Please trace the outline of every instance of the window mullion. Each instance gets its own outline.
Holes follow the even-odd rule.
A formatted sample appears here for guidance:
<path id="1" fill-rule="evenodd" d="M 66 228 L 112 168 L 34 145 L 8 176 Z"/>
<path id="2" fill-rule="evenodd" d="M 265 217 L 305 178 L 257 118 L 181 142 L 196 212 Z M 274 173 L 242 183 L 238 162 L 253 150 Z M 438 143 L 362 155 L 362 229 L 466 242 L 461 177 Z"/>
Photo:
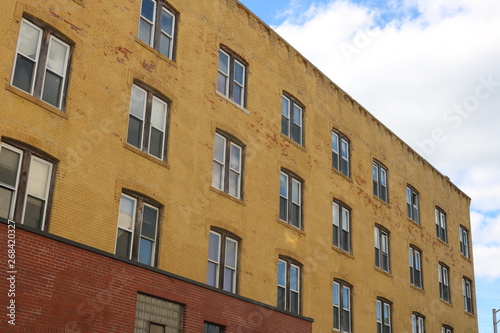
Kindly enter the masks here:
<path id="1" fill-rule="evenodd" d="M 235 73 L 234 75 L 235 67 L 235 63 L 234 58 L 233 56 L 228 54 L 229 57 L 228 62 L 229 60 L 228 87 L 228 97 L 232 100 L 233 100 L 234 82 Z"/>
<path id="2" fill-rule="evenodd" d="M 224 283 L 225 263 L 225 259 L 226 235 L 221 233 L 220 238 L 220 245 L 219 266 L 219 271 L 218 288 L 223 290 L 224 288 Z"/>
<path id="3" fill-rule="evenodd" d="M 132 253 L 131 256 L 131 260 L 138 261 L 139 244 L 140 244 L 141 231 L 143 212 L 144 203 L 142 199 L 137 198 L 136 207 L 135 221 L 133 229 L 132 247 L 131 248 Z"/>
<path id="4" fill-rule="evenodd" d="M 151 126 L 151 118 L 152 110 L 153 94 L 151 91 L 147 91 L 146 108 L 146 110 L 144 120 L 144 131 L 142 141 L 143 139 L 143 145 L 142 150 L 147 153 L 149 153 L 150 138 Z"/>
<path id="5" fill-rule="evenodd" d="M 231 141 L 227 138 L 226 137 L 224 151 L 225 149 L 224 171 L 223 169 L 224 174 L 224 178 L 223 191 L 227 193 L 229 193 L 229 184 L 230 156 L 230 149 Z"/>
<path id="6" fill-rule="evenodd" d="M 36 71 L 35 75 L 34 80 L 33 96 L 37 98 L 41 98 L 43 83 L 45 77 L 45 73 L 47 65 L 46 66 L 47 61 L 48 51 L 50 39 L 50 31 L 45 29 L 43 31 L 39 54 L 38 63 L 36 67 Z"/>
<path id="7" fill-rule="evenodd" d="M 18 189 L 16 194 L 14 210 L 14 221 L 22 222 L 22 217 L 24 209 L 23 208 L 25 204 L 27 191 L 27 186 L 29 170 L 32 153 L 27 151 L 22 155 L 20 172 L 18 182 Z"/>
<path id="8" fill-rule="evenodd" d="M 161 20 L 162 16 L 163 4 L 161 0 L 157 0 L 156 6 L 155 9 L 155 20 L 153 28 L 154 33 L 153 40 L 153 47 L 157 50 L 161 49 L 160 48 L 161 26 Z"/>

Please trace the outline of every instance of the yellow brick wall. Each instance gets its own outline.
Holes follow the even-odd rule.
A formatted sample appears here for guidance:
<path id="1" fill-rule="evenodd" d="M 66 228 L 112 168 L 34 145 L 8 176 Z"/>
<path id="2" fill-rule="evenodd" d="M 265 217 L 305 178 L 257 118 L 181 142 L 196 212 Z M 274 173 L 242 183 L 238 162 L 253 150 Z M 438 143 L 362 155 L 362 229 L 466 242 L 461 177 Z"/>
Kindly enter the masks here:
<path id="1" fill-rule="evenodd" d="M 463 312 L 461 277 L 474 278 L 472 261 L 460 255 L 458 229 L 461 224 L 470 230 L 469 213 L 470 199 L 285 42 L 235 0 L 169 0 L 179 15 L 175 61 L 169 60 L 137 39 L 140 0 L 118 1 L 64 0 L 26 1 L 2 1 L 0 6 L 2 49 L 0 60 L 1 93 L 0 136 L 25 142 L 57 158 L 58 162 L 48 232 L 110 252 L 114 252 L 120 194 L 124 188 L 141 193 L 163 204 L 159 241 L 158 267 L 205 283 L 209 231 L 211 226 L 221 227 L 241 237 L 238 294 L 276 306 L 277 257 L 285 254 L 303 264 L 302 285 L 302 314 L 314 318 L 313 332 L 330 332 L 332 325 L 332 280 L 339 277 L 353 285 L 353 327 L 355 332 L 375 332 L 375 301 L 378 296 L 392 301 L 393 332 L 409 332 L 412 310 L 426 315 L 426 329 L 430 332 L 439 331 L 442 324 L 449 324 L 463 332 L 477 332 L 477 318 Z M 23 15 L 35 17 L 56 29 L 74 43 L 65 111 L 58 111 L 10 86 L 20 21 Z M 167 151 L 165 163 L 149 158 L 126 143 L 131 86 L 135 79 L 154 88 L 170 99 Z M 233 199 L 210 186 L 215 129 L 224 130 L 245 143 L 242 200 Z M 248 62 L 246 108 L 239 108 L 216 92 L 218 49 L 221 44 L 229 48 Z M 303 230 L 298 230 L 278 220 L 280 168 L 291 170 L 303 179 Z M 284 91 L 296 97 L 305 107 L 305 143 L 303 148 L 280 133 L 281 96 Z M 351 207 L 352 255 L 346 255 L 332 247 L 332 199 L 338 199 Z M 345 177 L 331 167 L 331 128 L 338 129 L 351 140 L 351 178 Z M 374 267 L 373 229 L 376 223 L 390 230 L 391 274 L 382 273 Z M 372 195 L 371 164 L 376 158 L 389 169 L 389 205 Z M 424 292 L 409 285 L 408 244 L 417 245 L 422 250 Z M 420 192 L 421 225 L 417 225 L 406 217 L 405 187 L 409 183 Z M 450 267 L 451 305 L 439 300 L 437 264 L 441 260 Z M 434 206 L 440 206 L 447 214 L 449 243 L 445 244 L 435 237 Z"/>

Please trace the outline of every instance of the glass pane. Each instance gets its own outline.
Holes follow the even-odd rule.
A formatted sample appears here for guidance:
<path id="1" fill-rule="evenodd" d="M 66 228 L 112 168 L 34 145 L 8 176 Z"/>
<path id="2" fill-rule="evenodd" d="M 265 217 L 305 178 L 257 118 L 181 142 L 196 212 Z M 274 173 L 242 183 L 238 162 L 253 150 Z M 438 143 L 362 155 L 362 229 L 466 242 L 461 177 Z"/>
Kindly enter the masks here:
<path id="1" fill-rule="evenodd" d="M 125 231 L 121 229 L 118 229 L 117 237 L 116 250 L 116 255 L 121 257 L 128 258 L 129 258 L 130 250 L 130 241 L 132 233 L 130 232 Z"/>
<path id="2" fill-rule="evenodd" d="M 28 194 L 29 194 L 45 200 L 46 196 L 47 186 L 49 181 L 50 175 L 50 165 L 42 162 L 38 160 L 33 158 L 31 162 L 28 181 Z"/>
<path id="3" fill-rule="evenodd" d="M 142 121 L 130 115 L 129 119 L 129 123 L 127 137 L 127 142 L 132 145 L 140 149 L 141 148 L 142 130 Z"/>
<path id="4" fill-rule="evenodd" d="M 23 223 L 34 228 L 41 229 L 43 221 L 44 210 L 45 202 L 41 200 L 28 195 L 26 203 L 24 218 Z"/>
<path id="5" fill-rule="evenodd" d="M 235 84 L 233 86 L 233 101 L 240 105 L 244 104 L 243 103 L 243 89 L 239 85 Z"/>
<path id="6" fill-rule="evenodd" d="M 294 124 L 297 124 L 300 128 L 302 124 L 302 109 L 298 106 L 294 104 L 293 107 L 293 120 Z"/>
<path id="7" fill-rule="evenodd" d="M 342 316 L 343 316 L 342 320 L 343 326 L 343 332 L 350 332 L 350 315 L 349 311 L 342 311 Z"/>
<path id="8" fill-rule="evenodd" d="M 342 230 L 342 249 L 347 252 L 350 252 L 350 242 L 349 233 L 344 230 Z"/>
<path id="9" fill-rule="evenodd" d="M 292 179 L 292 202 L 300 205 L 300 194 L 301 186 L 300 182 L 296 181 L 297 180 Z"/>
<path id="10" fill-rule="evenodd" d="M 332 213 L 333 217 L 333 224 L 337 226 L 339 226 L 339 206 L 338 204 L 334 202 L 333 205 Z"/>
<path id="11" fill-rule="evenodd" d="M 56 39 L 52 37 L 50 41 L 47 63 L 47 68 L 59 75 L 64 77 L 65 71 L 65 67 L 67 54 L 68 50 L 68 46 L 62 43 Z"/>
<path id="12" fill-rule="evenodd" d="M 281 132 L 287 136 L 289 136 L 289 119 L 284 116 L 282 116 L 281 125 Z"/>
<path id="13" fill-rule="evenodd" d="M 227 76 L 228 76 L 229 72 L 229 56 L 225 53 L 223 51 L 219 50 L 219 54 L 218 69 Z"/>
<path id="14" fill-rule="evenodd" d="M 120 200 L 120 205 L 118 221 L 118 227 L 123 228 L 128 230 L 132 230 L 133 223 L 135 211 L 135 201 L 127 197 L 123 196 L 122 196 Z"/>
<path id="15" fill-rule="evenodd" d="M 144 119 L 145 106 L 146 102 L 146 92 L 143 90 L 135 86 L 132 87 L 131 98 L 130 113 L 140 119 Z"/>
<path id="16" fill-rule="evenodd" d="M 163 132 L 155 128 L 151 127 L 150 137 L 149 150 L 149 154 L 150 154 L 160 159 L 164 158 L 163 157 L 163 143 L 164 141 Z"/>
<path id="17" fill-rule="evenodd" d="M 343 309 L 349 310 L 350 308 L 350 292 L 349 288 L 345 287 L 343 287 L 343 297 L 342 295 L 343 303 Z"/>
<path id="18" fill-rule="evenodd" d="M 287 118 L 289 118 L 290 106 L 290 101 L 286 97 L 282 96 L 282 115 L 286 117 Z"/>
<path id="19" fill-rule="evenodd" d="M 286 286 L 286 263 L 283 261 L 279 260 L 278 263 L 278 285 L 283 287 Z"/>
<path id="20" fill-rule="evenodd" d="M 62 89 L 63 78 L 46 70 L 43 88 L 42 100 L 58 108 L 60 107 L 60 100 Z"/>
<path id="21" fill-rule="evenodd" d="M 289 221 L 292 225 L 298 228 L 300 228 L 300 206 L 296 205 L 297 204 L 292 204 L 291 221 Z"/>
<path id="22" fill-rule="evenodd" d="M 147 265 L 151 265 L 153 264 L 152 259 L 153 261 L 153 244 L 155 244 L 151 241 L 141 237 L 140 240 L 139 252 L 139 256 L 138 261 L 142 263 Z"/>
<path id="23" fill-rule="evenodd" d="M 380 180 L 381 185 L 386 185 L 386 172 L 385 170 L 381 168 L 380 170 L 381 182 Z"/>
<path id="24" fill-rule="evenodd" d="M 239 85 L 240 86 L 244 86 L 244 81 L 245 67 L 240 63 L 236 61 L 235 60 L 234 67 L 234 71 L 235 71 L 234 75 L 234 79 Z"/>
<path id="25" fill-rule="evenodd" d="M 167 104 L 160 100 L 156 98 L 153 98 L 151 116 L 151 125 L 163 131 L 165 127 L 166 115 Z"/>
<path id="26" fill-rule="evenodd" d="M 12 85 L 26 92 L 31 94 L 31 90 L 34 73 L 35 63 L 20 55 L 17 56 L 15 69 L 13 77 Z"/>
<path id="27" fill-rule="evenodd" d="M 341 154 L 344 159 L 348 160 L 348 143 L 344 140 L 343 139 L 341 145 L 342 149 L 340 150 L 342 150 Z"/>
<path id="28" fill-rule="evenodd" d="M 378 167 L 376 165 L 372 165 L 372 175 L 374 182 L 378 182 Z"/>
<path id="29" fill-rule="evenodd" d="M 169 58 L 171 57 L 171 51 L 170 53 L 171 47 L 171 42 L 172 42 L 171 38 L 162 33 L 160 36 L 160 40 L 159 51 L 164 55 Z"/>
<path id="30" fill-rule="evenodd" d="M 288 197 L 288 177 L 286 174 L 282 173 L 280 173 L 280 195 L 286 198 Z"/>
<path id="31" fill-rule="evenodd" d="M 343 208 L 342 209 L 342 229 L 346 231 L 349 231 L 349 211 L 347 209 Z"/>
<path id="32" fill-rule="evenodd" d="M 291 292 L 290 295 L 290 312 L 299 314 L 299 296 L 297 293 L 293 292 Z"/>
<path id="33" fill-rule="evenodd" d="M 376 303 L 376 317 L 378 322 L 381 322 L 382 321 L 382 317 L 381 313 L 382 311 L 381 307 L 381 303 L 382 302 L 378 301 Z"/>
<path id="34" fill-rule="evenodd" d="M 228 79 L 227 76 L 224 75 L 219 72 L 218 74 L 217 87 L 217 91 L 221 92 L 222 94 L 227 95 L 227 83 Z"/>
<path id="35" fill-rule="evenodd" d="M 152 45 L 152 29 L 153 25 L 142 18 L 140 19 L 139 30 L 139 39 L 149 45 Z"/>
<path id="36" fill-rule="evenodd" d="M 212 262 L 208 262 L 207 271 L 207 279 L 206 283 L 209 285 L 214 287 L 217 286 L 217 270 L 218 265 Z"/>
<path id="37" fill-rule="evenodd" d="M 278 287 L 278 296 L 277 307 L 281 309 L 285 309 L 286 297 L 286 295 L 285 288 L 281 287 Z"/>
<path id="38" fill-rule="evenodd" d="M 219 255 L 220 239 L 220 235 L 211 232 L 209 238 L 209 251 L 208 258 L 216 262 L 219 262 Z"/>
<path id="39" fill-rule="evenodd" d="M 156 238 L 156 233 L 158 214 L 158 210 L 154 209 L 151 207 L 144 205 L 143 215 L 142 228 L 141 235 L 149 238 L 155 240 Z"/>
<path id="40" fill-rule="evenodd" d="M 340 240 L 339 237 L 339 227 L 334 225 L 333 230 L 333 245 L 334 245 L 338 247 L 339 245 Z"/>
<path id="41" fill-rule="evenodd" d="M 18 153 L 7 148 L 2 146 L 0 152 L 0 182 L 10 186 L 15 187 L 17 180 L 17 175 L 19 163 L 21 155 Z"/>
<path id="42" fill-rule="evenodd" d="M 287 221 L 288 219 L 287 215 L 288 213 L 288 202 L 286 198 L 280 197 L 280 219 L 284 221 Z"/>
<path id="43" fill-rule="evenodd" d="M 174 16 L 164 8 L 163 7 L 162 13 L 161 26 L 161 30 L 166 33 L 170 36 L 173 36 Z"/>
<path id="44" fill-rule="evenodd" d="M 231 268 L 235 269 L 236 267 L 236 260 L 237 242 L 234 241 L 228 238 L 226 238 L 225 259 L 225 265 Z"/>
<path id="45" fill-rule="evenodd" d="M 37 51 L 38 47 L 38 43 L 41 36 L 41 31 L 29 24 L 24 21 L 22 21 L 20 32 L 19 40 L 18 51 L 19 52 L 27 56 L 33 60 L 36 60 Z"/>
<path id="46" fill-rule="evenodd" d="M 13 191 L 11 191 L 2 187 L 0 187 L 0 217 L 7 219 L 11 219 L 10 212 L 10 207 L 11 207 Z"/>
<path id="47" fill-rule="evenodd" d="M 223 286 L 223 290 L 231 292 L 235 291 L 233 289 L 234 271 L 230 269 L 226 268 L 224 270 L 224 277 Z"/>
<path id="48" fill-rule="evenodd" d="M 147 19 L 152 22 L 154 21 L 155 6 L 156 4 L 154 1 L 150 0 L 144 0 L 142 1 L 141 12 L 141 16 L 145 17 Z"/>
<path id="49" fill-rule="evenodd" d="M 333 321 L 334 321 L 333 325 L 334 329 L 340 329 L 340 321 L 339 308 L 335 307 L 333 309 Z"/>
<path id="50" fill-rule="evenodd" d="M 333 295 L 332 304 L 335 306 L 339 306 L 340 302 L 339 297 L 339 285 L 338 283 L 334 283 L 333 286 L 333 290 L 332 297 Z"/>
<path id="51" fill-rule="evenodd" d="M 332 150 L 338 153 L 339 151 L 339 138 L 337 134 L 336 133 L 332 133 Z"/>
<path id="52" fill-rule="evenodd" d="M 291 265 L 290 268 L 290 289 L 294 291 L 298 291 L 299 289 L 299 268 L 293 265 Z"/>
<path id="53" fill-rule="evenodd" d="M 215 136 L 214 145 L 214 159 L 222 164 L 226 163 L 225 162 L 225 146 L 226 142 L 225 138 L 221 136 L 216 134 Z"/>
<path id="54" fill-rule="evenodd" d="M 212 186 L 222 190 L 223 188 L 223 175 L 224 177 L 223 170 L 223 166 L 219 164 L 220 163 L 214 161 L 213 163 L 212 180 Z"/>
<path id="55" fill-rule="evenodd" d="M 240 196 L 240 176 L 239 174 L 234 172 L 235 171 L 230 171 L 229 174 L 229 194 L 233 196 L 238 197 Z"/>
<path id="56" fill-rule="evenodd" d="M 292 126 L 292 132 L 291 136 L 294 141 L 300 144 L 302 144 L 302 138 L 301 140 L 302 135 L 302 131 L 301 127 L 297 126 L 294 121 L 294 123 Z"/>
<path id="57" fill-rule="evenodd" d="M 240 172 L 240 163 L 241 153 L 241 149 L 240 147 L 233 144 L 231 144 L 230 149 L 230 168 L 235 171 Z"/>

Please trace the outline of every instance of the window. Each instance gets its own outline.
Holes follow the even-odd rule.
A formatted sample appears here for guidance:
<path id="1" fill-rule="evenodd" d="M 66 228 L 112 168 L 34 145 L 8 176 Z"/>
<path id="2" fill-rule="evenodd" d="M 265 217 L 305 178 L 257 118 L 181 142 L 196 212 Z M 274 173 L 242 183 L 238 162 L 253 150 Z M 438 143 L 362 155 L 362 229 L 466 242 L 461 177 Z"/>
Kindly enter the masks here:
<path id="1" fill-rule="evenodd" d="M 156 297 L 143 294 L 137 294 L 136 308 L 135 333 L 181 333 L 182 331 L 184 306 L 180 304 L 167 300 Z"/>
<path id="2" fill-rule="evenodd" d="M 409 255 L 410 277 L 410 283 L 416 287 L 421 288 L 422 290 L 423 286 L 422 276 L 421 257 L 421 252 L 416 248 L 410 246 L 409 249 Z"/>
<path id="3" fill-rule="evenodd" d="M 442 332 L 440 333 L 453 333 L 453 329 L 449 326 L 447 325 L 443 325 L 442 328 Z"/>
<path id="4" fill-rule="evenodd" d="M 373 193 L 378 197 L 384 201 L 388 203 L 388 195 L 387 174 L 387 170 L 379 161 L 374 161 L 372 165 L 373 187 Z"/>
<path id="5" fill-rule="evenodd" d="M 442 240 L 442 241 L 447 242 L 447 234 L 446 217 L 445 213 L 440 208 L 436 207 L 435 211 L 436 223 L 436 229 L 437 237 Z"/>
<path id="6" fill-rule="evenodd" d="M 166 6 L 165 2 L 161 0 L 142 0 L 140 19 L 138 36 L 140 40 L 151 46 L 170 59 L 173 59 L 174 39 L 176 20 L 176 14 Z"/>
<path id="7" fill-rule="evenodd" d="M 46 222 L 49 209 L 55 167 L 53 159 L 47 157 L 28 147 L 22 146 L 17 147 L 2 142 L 0 145 L 0 217 L 16 221 L 40 230 L 46 230 Z"/>
<path id="8" fill-rule="evenodd" d="M 440 291 L 440 298 L 445 301 L 450 302 L 450 296 L 449 275 L 449 271 L 448 267 L 441 263 L 438 266 L 439 285 Z"/>
<path id="9" fill-rule="evenodd" d="M 419 223 L 419 195 L 417 191 L 412 187 L 408 185 L 406 189 L 407 211 L 407 216 L 412 220 L 418 223 Z"/>
<path id="10" fill-rule="evenodd" d="M 351 175 L 349 171 L 350 167 L 350 161 L 349 142 L 347 138 L 341 134 L 333 130 L 332 135 L 332 166 L 348 177 Z"/>
<path id="11" fill-rule="evenodd" d="M 302 207 L 301 198 L 301 194 L 302 182 L 295 177 L 283 171 L 280 174 L 280 211 L 279 213 L 280 219 L 292 225 L 297 228 L 301 229 L 301 205 Z"/>
<path id="12" fill-rule="evenodd" d="M 278 261 L 278 290 L 277 294 L 278 296 L 277 307 L 284 310 L 294 313 L 299 314 L 300 312 L 300 264 L 290 259 L 280 257 Z"/>
<path id="13" fill-rule="evenodd" d="M 340 332 L 345 333 L 351 333 L 351 286 L 343 281 L 334 281 L 333 286 L 333 329 Z"/>
<path id="14" fill-rule="evenodd" d="M 376 304 L 376 309 L 377 329 L 377 333 L 391 333 L 391 326 L 392 328 L 391 319 L 391 304 L 387 300 L 381 299 L 377 299 Z"/>
<path id="15" fill-rule="evenodd" d="M 132 90 L 127 139 L 127 143 L 161 160 L 164 160 L 166 148 L 166 143 L 167 114 L 168 104 L 157 96 L 150 90 L 146 90 L 134 84 Z"/>
<path id="16" fill-rule="evenodd" d="M 462 226 L 461 225 L 459 229 L 460 239 L 460 252 L 467 258 L 471 257 L 470 256 L 469 253 L 469 233 L 467 229 Z"/>
<path id="17" fill-rule="evenodd" d="M 148 265 L 154 266 L 156 259 L 156 253 L 158 233 L 158 224 L 160 209 L 157 205 L 149 203 L 144 198 L 135 197 L 122 193 L 120 201 L 116 246 L 115 253 L 117 256 L 133 260 Z"/>
<path id="18" fill-rule="evenodd" d="M 464 310 L 469 313 L 473 314 L 474 313 L 472 299 L 472 281 L 464 277 L 462 281 L 463 290 L 464 304 Z"/>
<path id="19" fill-rule="evenodd" d="M 21 24 L 16 54 L 16 58 L 12 78 L 12 85 L 41 100 L 57 108 L 62 108 L 67 82 L 68 70 L 71 46 L 59 38 L 55 36 L 54 32 L 47 28 L 38 26 L 23 18 Z"/>
<path id="20" fill-rule="evenodd" d="M 417 313 L 413 313 L 412 316 L 412 333 L 425 333 L 425 319 L 421 314 Z"/>
<path id="21" fill-rule="evenodd" d="M 225 327 L 220 325 L 213 324 L 211 323 L 205 322 L 204 327 L 204 333 L 224 333 L 225 331 Z"/>
<path id="22" fill-rule="evenodd" d="M 287 96 L 282 95 L 282 114 L 281 129 L 282 133 L 300 145 L 303 145 L 303 107 L 294 98 Z"/>
<path id="23" fill-rule="evenodd" d="M 342 203 L 338 201 L 334 201 L 332 210 L 333 222 L 333 245 L 341 249 L 346 252 L 351 253 L 350 228 L 350 210 L 347 206 Z"/>
<path id="24" fill-rule="evenodd" d="M 246 65 L 232 53 L 228 51 L 220 49 L 219 52 L 218 71 L 217 90 L 219 92 L 235 102 L 237 104 L 244 107 L 245 103 L 245 92 L 246 70 Z"/>
<path id="25" fill-rule="evenodd" d="M 389 235 L 388 231 L 376 225 L 374 229 L 375 251 L 375 266 L 387 272 L 391 271 L 390 270 L 389 259 Z"/>
<path id="26" fill-rule="evenodd" d="M 238 241 L 236 237 L 222 230 L 212 231 L 211 229 L 209 237 L 209 248 L 207 274 L 207 284 L 214 287 L 222 289 L 236 294 L 237 271 L 238 259 Z"/>
<path id="27" fill-rule="evenodd" d="M 215 132 L 214 146 L 212 186 L 221 190 L 237 198 L 241 198 L 242 166 L 242 145 L 229 137 Z"/>

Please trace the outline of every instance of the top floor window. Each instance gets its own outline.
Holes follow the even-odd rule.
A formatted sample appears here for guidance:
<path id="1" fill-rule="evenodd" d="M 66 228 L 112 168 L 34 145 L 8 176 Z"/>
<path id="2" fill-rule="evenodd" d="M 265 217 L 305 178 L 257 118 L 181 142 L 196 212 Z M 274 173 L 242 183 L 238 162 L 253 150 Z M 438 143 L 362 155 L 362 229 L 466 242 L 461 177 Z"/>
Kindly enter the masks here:
<path id="1" fill-rule="evenodd" d="M 470 256 L 469 251 L 469 233 L 467 229 L 465 227 L 461 226 L 460 226 L 459 230 L 460 236 L 460 252 L 467 258 L 471 257 Z"/>
<path id="2" fill-rule="evenodd" d="M 219 49 L 218 73 L 217 86 L 217 91 L 221 93 L 239 105 L 243 107 L 245 106 L 246 66 L 244 62 L 238 58 L 235 54 L 230 52 L 227 50 Z"/>
<path id="3" fill-rule="evenodd" d="M 16 221 L 40 230 L 46 230 L 46 222 L 49 208 L 55 169 L 54 160 L 40 154 L 36 151 L 27 147 L 18 147 L 2 142 L 0 145 L 0 217 L 7 219 Z"/>
<path id="4" fill-rule="evenodd" d="M 303 145 L 303 108 L 298 102 L 298 101 L 291 97 L 282 95 L 282 113 L 281 130 L 283 134 L 289 137 L 294 141 L 300 145 Z"/>
<path id="5" fill-rule="evenodd" d="M 447 242 L 447 232 L 446 215 L 444 211 L 437 207 L 436 207 L 435 211 L 436 225 L 436 233 L 438 238 L 445 242 Z"/>
<path id="6" fill-rule="evenodd" d="M 412 187 L 408 185 L 406 189 L 407 212 L 407 216 L 412 220 L 418 223 L 419 223 L 419 195 L 417 191 Z"/>
<path id="7" fill-rule="evenodd" d="M 54 31 L 48 28 L 36 25 L 26 19 L 22 19 L 21 24 L 12 79 L 12 85 L 41 100 L 57 108 L 62 109 L 67 84 L 68 70 L 71 46 L 55 35 Z"/>
<path id="8" fill-rule="evenodd" d="M 388 203 L 388 188 L 387 173 L 387 169 L 379 162 L 374 160 L 372 166 L 373 188 L 373 193 L 378 197 L 384 201 Z"/>
<path id="9" fill-rule="evenodd" d="M 174 41 L 176 18 L 176 14 L 166 6 L 165 2 L 161 0 L 142 0 L 138 37 L 144 42 L 157 50 L 170 59 L 173 59 Z"/>
<path id="10" fill-rule="evenodd" d="M 349 142 L 347 138 L 338 132 L 334 131 L 332 133 L 332 166 L 348 177 L 351 175 L 349 171 L 350 167 L 350 163 Z"/>

